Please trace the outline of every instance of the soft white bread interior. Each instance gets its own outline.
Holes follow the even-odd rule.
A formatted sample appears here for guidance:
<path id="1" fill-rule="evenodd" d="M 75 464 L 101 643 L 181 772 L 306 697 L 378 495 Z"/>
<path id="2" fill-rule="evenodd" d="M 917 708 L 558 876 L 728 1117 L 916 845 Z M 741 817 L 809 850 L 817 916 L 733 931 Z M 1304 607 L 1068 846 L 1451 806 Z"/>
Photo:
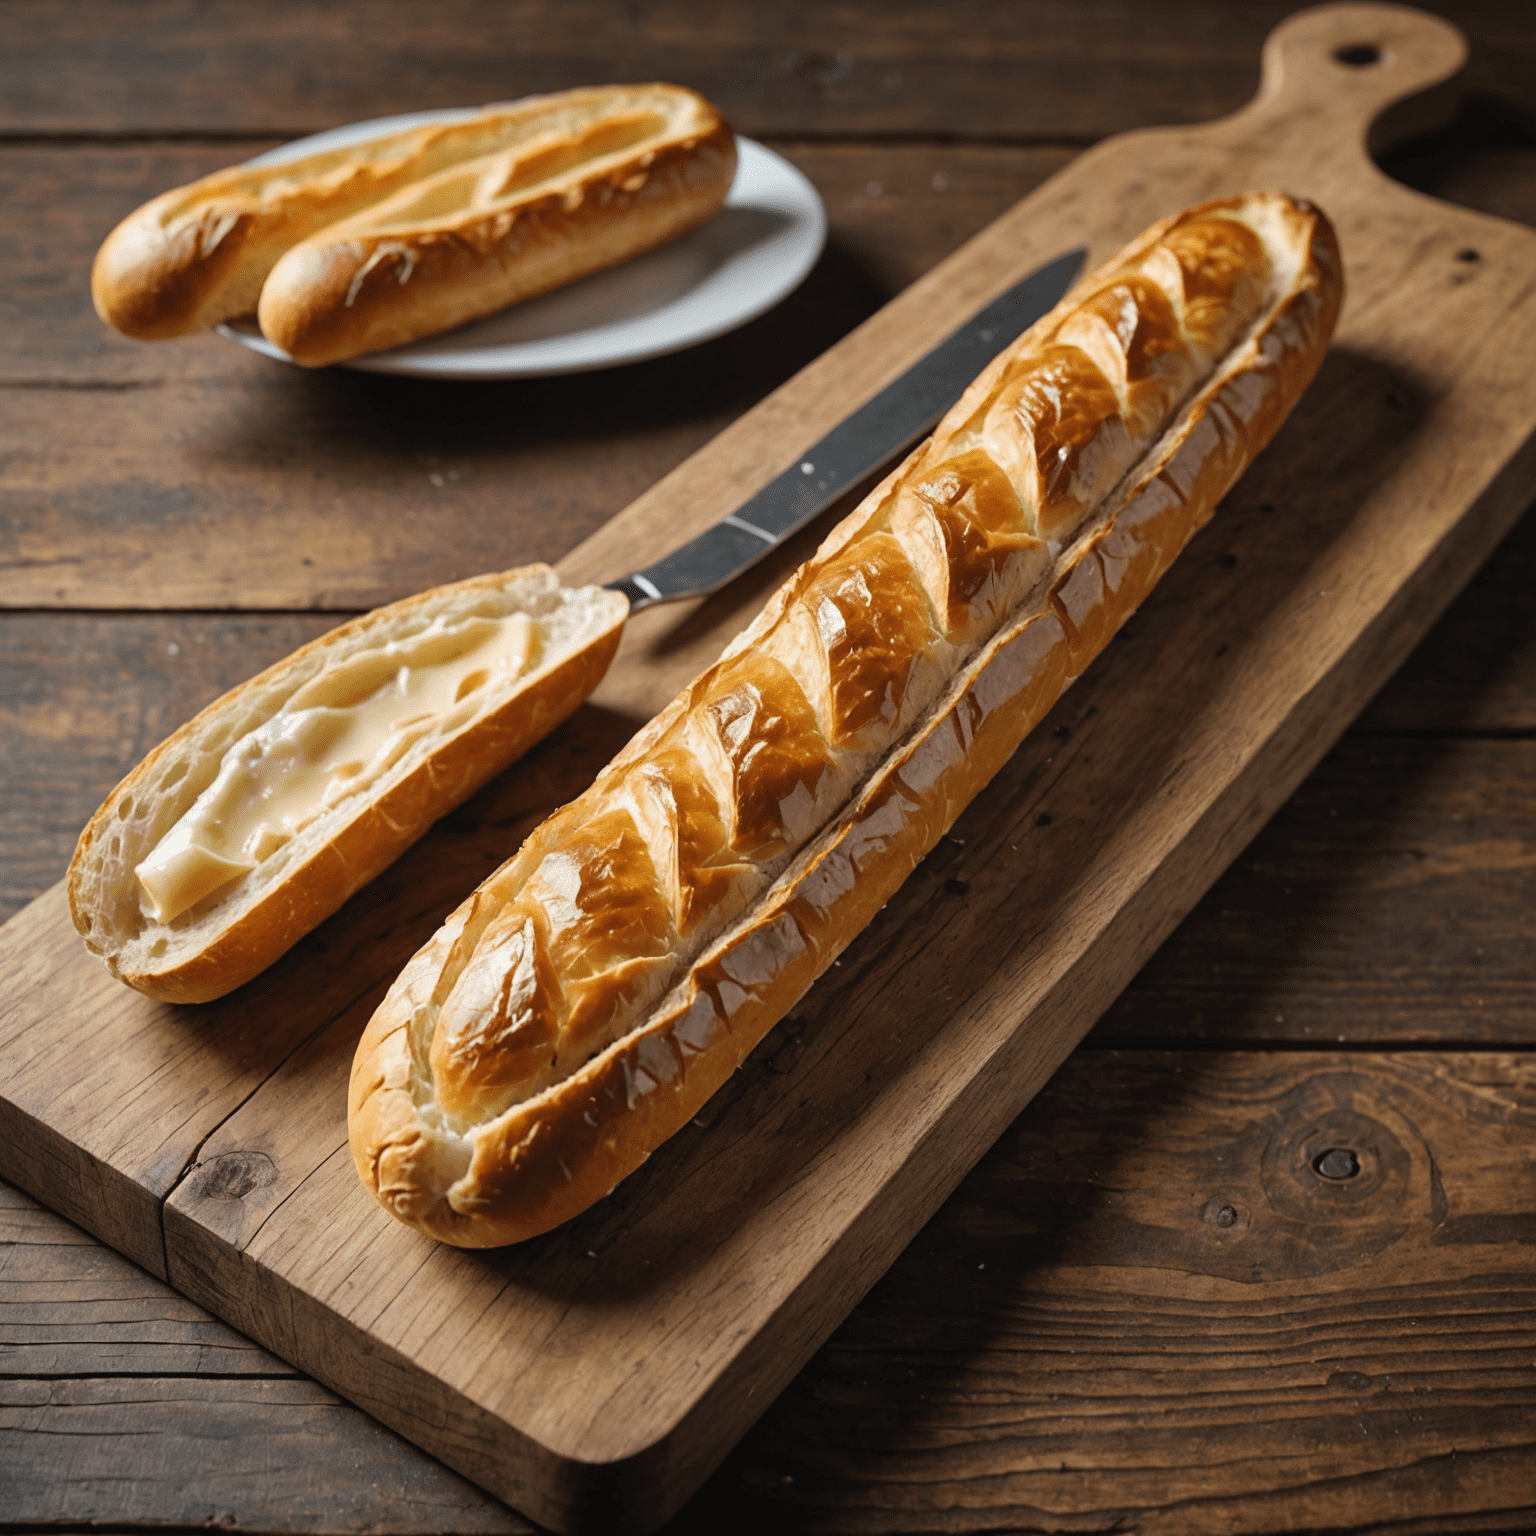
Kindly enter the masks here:
<path id="1" fill-rule="evenodd" d="M 1321 362 L 1342 301 L 1342 277 L 1335 234 L 1317 209 L 1276 193 L 1208 202 L 1156 226 L 1097 271 L 986 369 L 920 448 L 841 524 L 720 659 L 644 729 L 582 796 L 547 820 L 412 959 L 367 1027 L 354 1060 L 350 1101 L 351 1148 L 363 1183 L 398 1219 L 465 1247 L 508 1243 L 545 1231 L 597 1200 L 690 1117 L 866 923 L 1132 611 L 1284 418 Z"/>
<path id="2" fill-rule="evenodd" d="M 295 245 L 277 262 L 261 292 L 258 314 L 262 332 L 302 365 L 318 366 L 398 345 L 466 323 L 627 259 L 700 225 L 720 208 L 735 176 L 734 136 L 716 109 L 698 94 L 669 84 L 576 90 L 520 104 L 522 133 L 494 150 L 422 180 Z"/>
<path id="3" fill-rule="evenodd" d="M 173 338 L 256 312 L 263 284 L 283 253 L 327 227 L 466 162 L 506 159 L 508 165 L 554 163 L 585 140 L 595 151 L 609 121 L 621 139 L 635 131 L 636 101 L 671 119 L 699 122 L 699 155 L 717 177 L 726 157 L 734 164 L 734 141 L 717 112 L 694 93 L 671 85 L 587 88 L 494 105 L 461 121 L 432 124 L 275 164 L 231 167 L 162 194 L 128 215 L 108 236 L 92 264 L 92 298 L 100 318 L 124 333 L 145 340 Z"/>
<path id="4" fill-rule="evenodd" d="M 617 646 L 629 605 L 621 595 L 601 588 L 563 589 L 550 567 L 535 565 L 442 587 L 357 618 L 316 640 L 210 705 L 157 748 L 114 790 L 82 834 L 67 880 L 73 918 L 86 943 L 126 983 L 162 1001 L 199 1002 L 223 995 L 261 971 L 388 865 L 428 828 L 565 719 L 597 685 Z"/>

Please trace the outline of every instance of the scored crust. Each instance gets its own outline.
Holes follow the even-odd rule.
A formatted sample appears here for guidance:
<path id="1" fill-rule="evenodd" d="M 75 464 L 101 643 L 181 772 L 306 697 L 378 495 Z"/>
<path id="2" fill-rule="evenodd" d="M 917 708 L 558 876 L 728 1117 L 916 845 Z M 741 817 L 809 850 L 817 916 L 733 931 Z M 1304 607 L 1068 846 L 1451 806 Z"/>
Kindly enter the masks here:
<path id="1" fill-rule="evenodd" d="M 679 86 L 586 88 L 493 105 L 462 121 L 432 124 L 271 165 L 230 167 L 158 196 L 128 215 L 109 235 L 92 263 L 92 297 L 98 316 L 121 332 L 148 341 L 190 334 L 256 311 L 264 282 L 284 253 L 317 233 L 461 163 L 547 141 L 552 133 L 570 132 L 614 112 L 631 112 L 637 90 L 663 99 L 675 116 L 694 114 L 728 132 L 708 102 Z"/>
<path id="2" fill-rule="evenodd" d="M 563 721 L 596 686 L 617 648 L 628 606 L 622 595 L 595 587 L 566 589 L 547 565 L 533 565 L 441 587 L 359 617 L 310 643 L 210 705 L 161 744 L 118 785 L 83 831 L 67 877 L 74 925 L 114 975 L 148 995 L 171 1003 L 203 1002 L 224 995 L 260 972 L 392 862 L 431 826 Z M 352 655 L 419 633 L 434 621 L 528 613 L 537 628 L 539 651 L 533 670 L 489 687 L 458 720 L 423 735 L 367 790 L 342 799 L 259 864 L 230 891 L 213 893 L 167 923 L 153 920 L 141 908 L 135 869 L 216 777 L 226 751 L 273 716 L 305 685 Z"/>
<path id="3" fill-rule="evenodd" d="M 365 1186 L 399 1219 L 459 1246 L 495 1246 L 541 1233 L 592 1204 L 689 1119 L 872 916 L 1128 616 L 1283 420 L 1322 360 L 1343 297 L 1336 237 L 1318 210 L 1273 193 L 1205 203 L 1157 226 L 1092 275 L 987 369 L 921 447 L 845 520 L 724 654 L 618 756 L 586 794 L 548 820 L 409 963 L 365 1031 L 354 1060 L 349 1115 L 353 1154 Z"/>
<path id="4" fill-rule="evenodd" d="M 295 245 L 277 262 L 260 294 L 259 317 L 262 333 L 304 366 L 319 366 L 395 346 L 472 321 L 620 262 L 682 234 L 718 212 L 735 177 L 735 138 L 721 116 L 703 97 L 675 86 L 649 85 L 565 93 L 545 109 L 541 134 L 442 171 Z"/>

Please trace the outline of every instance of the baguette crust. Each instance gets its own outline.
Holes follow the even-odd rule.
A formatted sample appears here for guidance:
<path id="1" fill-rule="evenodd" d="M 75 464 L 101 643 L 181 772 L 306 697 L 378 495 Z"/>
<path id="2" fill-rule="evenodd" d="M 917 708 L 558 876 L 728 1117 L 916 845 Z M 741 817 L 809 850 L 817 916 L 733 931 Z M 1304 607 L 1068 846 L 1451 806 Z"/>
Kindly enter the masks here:
<path id="1" fill-rule="evenodd" d="M 279 165 L 230 167 L 160 195 L 125 218 L 103 242 L 92 268 L 92 297 L 100 318 L 120 331 L 140 339 L 157 340 L 188 334 L 255 311 L 263 282 L 284 251 L 329 224 L 355 214 L 417 180 L 494 147 L 506 129 L 507 109 L 491 109 L 467 122 L 433 125 L 384 136 L 357 146 L 315 153 Z"/>
<path id="2" fill-rule="evenodd" d="M 597 1200 L 691 1117 L 861 929 L 1134 609 L 1281 422 L 1321 362 L 1343 295 L 1337 241 L 1320 212 L 1276 193 L 1207 203 L 1156 226 L 1092 276 L 984 372 L 920 448 L 846 519 L 721 658 L 636 737 L 582 797 L 546 822 L 409 964 L 362 1035 L 349 1094 L 352 1151 L 364 1184 L 400 1220 L 460 1246 L 496 1246 L 545 1232 Z"/>
<path id="3" fill-rule="evenodd" d="M 492 106 L 464 121 L 428 125 L 275 165 L 231 167 L 161 195 L 123 219 L 101 246 L 92 268 L 92 298 L 100 318 L 125 334 L 149 341 L 186 335 L 256 311 L 264 284 L 284 253 L 328 228 L 465 163 L 544 153 L 644 111 L 698 124 L 698 167 L 686 175 L 702 186 L 706 161 L 724 199 L 734 170 L 734 142 L 718 113 L 696 93 L 671 85 L 581 89 Z M 283 299 L 273 315 L 303 331 L 303 293 Z M 648 230 L 665 223 L 653 192 L 638 221 Z M 606 253 L 616 237 L 598 230 L 599 246 Z M 466 225 L 464 240 L 484 239 L 484 231 Z M 572 228 L 572 237 L 587 234 L 588 218 Z M 340 281 L 343 300 L 352 278 Z M 443 229 L 430 231 L 441 244 Z"/>
<path id="4" fill-rule="evenodd" d="M 720 114 L 702 97 L 678 87 L 658 84 L 571 92 L 538 101 L 539 132 L 515 145 L 438 173 L 292 247 L 277 263 L 260 294 L 259 321 L 264 334 L 304 366 L 319 366 L 400 345 L 471 321 L 606 268 L 680 235 L 718 212 L 735 177 L 735 138 Z"/>
<path id="5" fill-rule="evenodd" d="M 216 701 L 168 738 L 118 785 L 83 832 L 68 874 L 68 893 L 76 928 L 117 977 L 151 997 L 170 1002 L 202 1002 L 224 995 L 263 970 L 401 854 L 431 826 L 563 721 L 596 686 L 616 649 L 628 608 L 622 596 L 599 588 L 563 589 L 548 566 L 535 565 L 442 587 L 364 615 L 324 635 Z M 166 923 L 143 911 L 135 870 L 214 780 L 227 754 L 330 668 L 393 640 L 419 634 L 433 622 L 529 614 L 539 637 L 534 662 L 522 675 L 485 686 L 450 717 L 418 737 L 371 787 L 341 799 L 228 890 L 216 891 Z"/>

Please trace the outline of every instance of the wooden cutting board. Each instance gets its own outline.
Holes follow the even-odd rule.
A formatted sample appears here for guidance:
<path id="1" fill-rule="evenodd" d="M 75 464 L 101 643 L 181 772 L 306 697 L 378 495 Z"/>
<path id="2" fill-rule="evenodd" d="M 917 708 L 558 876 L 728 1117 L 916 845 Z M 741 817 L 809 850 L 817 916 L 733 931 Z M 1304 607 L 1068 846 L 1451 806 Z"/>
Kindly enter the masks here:
<path id="1" fill-rule="evenodd" d="M 617 576 L 716 519 L 992 296 L 1064 248 L 1086 240 L 1095 263 L 1153 219 L 1208 196 L 1274 185 L 1318 200 L 1341 232 L 1350 292 L 1335 347 L 1294 417 L 1146 605 L 856 943 L 694 1123 L 599 1207 L 561 1231 L 515 1249 L 479 1255 L 442 1248 L 392 1223 L 359 1189 L 346 1149 L 343 1091 L 355 1037 L 398 966 L 548 808 L 566 798 L 751 614 L 773 576 L 764 571 L 700 606 L 641 615 L 596 702 L 264 977 L 221 1004 L 176 1010 L 122 989 L 79 946 L 56 888 L 0 930 L 0 1172 L 543 1523 L 565 1530 L 650 1527 L 679 1505 L 846 1313 L 1427 629 L 1532 496 L 1536 460 L 1536 233 L 1411 194 L 1373 170 L 1366 133 L 1411 125 L 1398 104 L 1455 73 L 1465 48 L 1447 22 L 1394 6 L 1342 5 L 1300 13 L 1268 40 L 1260 96 L 1237 116 L 1198 128 L 1137 132 L 1093 148 L 668 477 L 564 562 L 568 577 Z"/>

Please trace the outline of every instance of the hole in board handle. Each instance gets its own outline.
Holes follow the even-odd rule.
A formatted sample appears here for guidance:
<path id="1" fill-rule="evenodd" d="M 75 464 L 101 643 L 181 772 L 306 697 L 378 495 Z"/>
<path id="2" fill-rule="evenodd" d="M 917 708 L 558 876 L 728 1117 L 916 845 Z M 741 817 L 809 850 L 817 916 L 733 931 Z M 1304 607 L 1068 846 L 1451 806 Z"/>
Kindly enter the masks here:
<path id="1" fill-rule="evenodd" d="M 1383 57 L 1381 49 L 1375 44 L 1361 43 L 1342 46 L 1334 50 L 1332 57 L 1337 62 L 1351 69 L 1361 69 L 1373 66 L 1381 62 Z"/>

